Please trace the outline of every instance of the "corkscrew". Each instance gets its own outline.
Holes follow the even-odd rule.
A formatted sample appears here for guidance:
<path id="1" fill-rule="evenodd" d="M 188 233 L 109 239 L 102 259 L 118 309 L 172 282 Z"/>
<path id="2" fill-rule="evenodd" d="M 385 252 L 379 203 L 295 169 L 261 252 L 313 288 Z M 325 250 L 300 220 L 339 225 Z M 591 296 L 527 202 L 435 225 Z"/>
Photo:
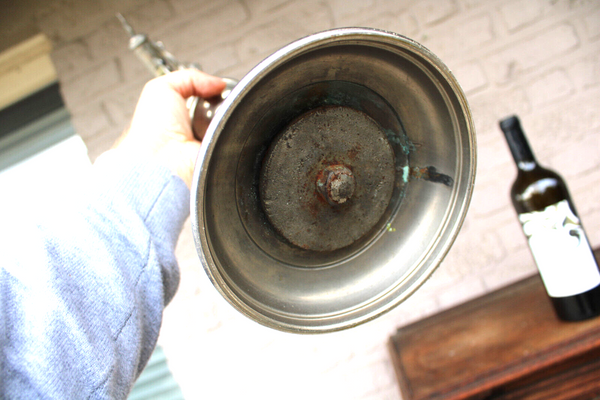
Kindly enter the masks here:
<path id="1" fill-rule="evenodd" d="M 152 41 L 146 34 L 136 33 L 134 29 L 120 13 L 115 14 L 130 37 L 129 42 L 129 48 L 148 69 L 155 76 L 160 76 L 179 69 L 194 68 L 201 70 L 200 64 L 195 63 L 183 63 L 178 60 L 169 52 L 165 48 L 162 42 L 156 41 Z M 220 95 L 207 99 L 203 99 L 196 97 L 190 97 L 187 101 L 187 108 L 189 109 L 193 132 L 197 139 L 202 139 L 206 130 L 216 111 L 219 106 L 237 84 L 237 80 L 229 78 L 222 78 L 226 84 L 226 88 Z"/>

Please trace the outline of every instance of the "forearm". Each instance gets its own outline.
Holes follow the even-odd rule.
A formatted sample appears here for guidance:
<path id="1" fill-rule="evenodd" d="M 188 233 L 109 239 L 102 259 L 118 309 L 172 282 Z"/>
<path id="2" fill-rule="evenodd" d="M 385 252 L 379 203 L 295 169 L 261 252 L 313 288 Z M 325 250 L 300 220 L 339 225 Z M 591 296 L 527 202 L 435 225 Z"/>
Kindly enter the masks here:
<path id="1" fill-rule="evenodd" d="M 171 299 L 177 287 L 179 276 L 174 250 L 181 227 L 188 214 L 189 191 L 181 179 L 174 177 L 168 169 L 149 163 L 139 164 L 113 153 L 100 160 L 94 168 L 93 184 L 85 189 L 84 198 L 70 206 L 63 204 L 52 210 L 46 210 L 36 226 L 2 227 L 3 259 L 0 281 L 0 310 L 4 332 L 0 332 L 3 364 L 0 373 L 0 397 L 21 396 L 59 398 L 124 398 L 152 352 L 159 332 L 163 308 Z"/>

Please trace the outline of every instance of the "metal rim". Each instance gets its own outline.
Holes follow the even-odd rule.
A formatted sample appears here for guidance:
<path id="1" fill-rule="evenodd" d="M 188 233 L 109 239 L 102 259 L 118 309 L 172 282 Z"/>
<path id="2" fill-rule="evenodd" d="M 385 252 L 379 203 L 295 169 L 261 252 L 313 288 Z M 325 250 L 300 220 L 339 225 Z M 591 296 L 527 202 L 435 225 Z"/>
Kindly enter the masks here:
<path id="1" fill-rule="evenodd" d="M 264 325 L 284 331 L 303 333 L 315 333 L 335 331 L 351 327 L 370 320 L 393 308 L 413 293 L 432 273 L 448 252 L 462 225 L 471 198 L 475 175 L 476 156 L 474 127 L 466 98 L 454 76 L 438 58 L 418 43 L 396 34 L 365 28 L 345 28 L 318 33 L 299 40 L 279 50 L 259 64 L 240 81 L 219 109 L 208 129 L 196 165 L 192 187 L 191 215 L 194 240 L 205 271 L 216 288 L 225 299 L 243 314 Z M 287 316 L 283 313 L 261 308 L 261 304 L 248 298 L 242 299 L 230 286 L 211 247 L 205 212 L 205 198 L 209 167 L 223 129 L 239 104 L 258 82 L 277 68 L 290 60 L 324 46 L 336 45 L 342 43 L 350 43 L 367 46 L 372 45 L 396 48 L 408 57 L 412 55 L 427 62 L 428 73 L 434 74 L 439 81 L 441 96 L 453 97 L 446 100 L 456 108 L 452 117 L 454 126 L 462 126 L 457 147 L 457 177 L 455 187 L 433 241 L 427 247 L 416 267 L 403 276 L 396 286 L 380 293 L 363 304 L 355 304 L 351 310 L 325 315 Z"/>

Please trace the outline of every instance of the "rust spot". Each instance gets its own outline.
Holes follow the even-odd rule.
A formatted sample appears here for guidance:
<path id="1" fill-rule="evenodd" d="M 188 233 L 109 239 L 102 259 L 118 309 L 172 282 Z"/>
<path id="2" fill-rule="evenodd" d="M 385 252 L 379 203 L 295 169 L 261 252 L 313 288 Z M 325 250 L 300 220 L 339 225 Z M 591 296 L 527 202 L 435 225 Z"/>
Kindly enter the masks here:
<path id="1" fill-rule="evenodd" d="M 328 203 L 321 197 L 317 193 L 315 189 L 314 198 L 315 199 L 310 200 L 306 203 L 307 209 L 312 217 L 316 219 L 319 215 L 322 207 Z"/>
<path id="2" fill-rule="evenodd" d="M 358 145 L 349 150 L 347 153 L 350 160 L 355 160 L 359 153 L 360 153 L 361 147 L 362 146 Z"/>
<path id="3" fill-rule="evenodd" d="M 353 195 L 356 187 L 355 180 L 351 169 L 347 166 L 343 164 L 334 164 L 326 167 L 317 174 L 316 187 L 317 191 L 330 205 L 335 206 L 346 203 Z"/>

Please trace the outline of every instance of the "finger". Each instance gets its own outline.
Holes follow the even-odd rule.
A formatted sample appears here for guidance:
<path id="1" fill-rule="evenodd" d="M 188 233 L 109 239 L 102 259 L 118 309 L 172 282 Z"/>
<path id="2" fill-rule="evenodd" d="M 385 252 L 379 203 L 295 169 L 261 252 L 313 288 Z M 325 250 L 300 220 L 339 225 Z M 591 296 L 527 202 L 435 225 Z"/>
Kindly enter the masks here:
<path id="1" fill-rule="evenodd" d="M 194 69 L 186 69 L 172 72 L 156 79 L 158 80 L 162 80 L 183 97 L 186 98 L 193 96 L 208 98 L 220 94 L 225 88 L 225 82 L 219 78 Z"/>

